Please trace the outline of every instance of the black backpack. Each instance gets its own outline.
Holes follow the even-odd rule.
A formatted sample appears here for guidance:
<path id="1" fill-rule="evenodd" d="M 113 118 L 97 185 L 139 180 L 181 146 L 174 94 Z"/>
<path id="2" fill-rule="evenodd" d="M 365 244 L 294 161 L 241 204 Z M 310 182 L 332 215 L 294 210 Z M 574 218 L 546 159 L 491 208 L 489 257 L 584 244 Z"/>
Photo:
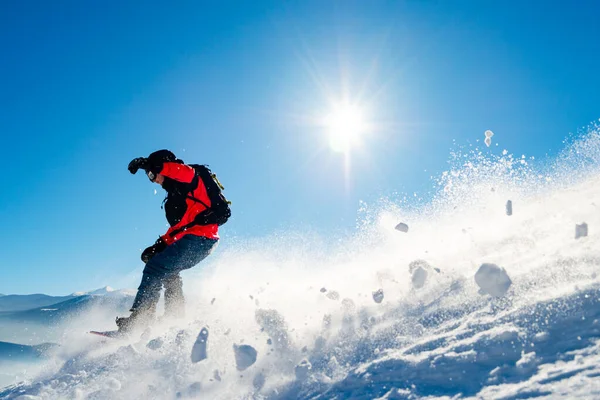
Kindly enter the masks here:
<path id="1" fill-rule="evenodd" d="M 200 200 L 194 197 L 189 193 L 187 197 L 204 205 L 207 209 L 198 214 L 194 220 L 195 224 L 202 225 L 217 224 L 219 227 L 227 222 L 231 215 L 230 204 L 232 203 L 226 199 L 222 192 L 224 188 L 214 173 L 206 165 L 194 164 L 190 164 L 197 174 L 192 182 L 192 187 L 196 188 L 198 184 L 198 179 L 201 179 L 205 187 L 211 203 L 210 207 Z"/>

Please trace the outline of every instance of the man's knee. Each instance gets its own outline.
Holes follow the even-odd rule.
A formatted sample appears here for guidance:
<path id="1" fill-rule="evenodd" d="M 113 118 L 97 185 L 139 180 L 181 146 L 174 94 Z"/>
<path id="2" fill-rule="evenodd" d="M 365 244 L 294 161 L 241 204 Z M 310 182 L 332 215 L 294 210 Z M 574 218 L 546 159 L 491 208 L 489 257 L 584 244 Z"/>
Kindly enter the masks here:
<path id="1" fill-rule="evenodd" d="M 144 292 L 149 292 L 160 291 L 162 284 L 160 277 L 156 275 L 150 274 L 144 271 L 138 290 Z"/>
<path id="2" fill-rule="evenodd" d="M 166 291 L 176 291 L 178 292 L 182 290 L 183 284 L 182 280 L 178 273 L 174 275 L 168 276 L 163 279 L 163 285 Z"/>
<path id="3" fill-rule="evenodd" d="M 156 261 L 152 258 L 145 266 L 143 272 L 144 276 L 146 276 L 160 278 L 164 277 L 168 272 L 168 271 L 161 263 Z"/>

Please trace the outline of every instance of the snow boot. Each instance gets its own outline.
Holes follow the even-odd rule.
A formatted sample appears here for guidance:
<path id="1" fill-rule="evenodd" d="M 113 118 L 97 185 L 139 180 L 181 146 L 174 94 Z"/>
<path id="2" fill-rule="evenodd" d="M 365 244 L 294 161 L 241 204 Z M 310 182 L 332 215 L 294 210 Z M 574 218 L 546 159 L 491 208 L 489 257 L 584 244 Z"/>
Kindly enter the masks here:
<path id="1" fill-rule="evenodd" d="M 142 309 L 132 309 L 130 317 L 116 317 L 115 321 L 118 328 L 119 333 L 125 336 L 127 336 L 134 332 L 140 332 L 147 328 L 153 321 L 154 317 L 153 318 L 154 313 L 150 312 L 150 310 Z"/>

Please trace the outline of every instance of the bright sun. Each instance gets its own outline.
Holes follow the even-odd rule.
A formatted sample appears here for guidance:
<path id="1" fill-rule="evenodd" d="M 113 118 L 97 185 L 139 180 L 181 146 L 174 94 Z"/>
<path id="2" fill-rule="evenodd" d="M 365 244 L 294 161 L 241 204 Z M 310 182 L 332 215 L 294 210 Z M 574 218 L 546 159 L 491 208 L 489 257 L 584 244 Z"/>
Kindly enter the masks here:
<path id="1" fill-rule="evenodd" d="M 363 112 L 358 106 L 349 104 L 342 104 L 335 107 L 331 114 L 325 119 L 325 124 L 329 134 L 330 147 L 335 151 L 347 153 L 353 147 L 359 144 L 360 138 L 366 131 L 366 127 Z"/>

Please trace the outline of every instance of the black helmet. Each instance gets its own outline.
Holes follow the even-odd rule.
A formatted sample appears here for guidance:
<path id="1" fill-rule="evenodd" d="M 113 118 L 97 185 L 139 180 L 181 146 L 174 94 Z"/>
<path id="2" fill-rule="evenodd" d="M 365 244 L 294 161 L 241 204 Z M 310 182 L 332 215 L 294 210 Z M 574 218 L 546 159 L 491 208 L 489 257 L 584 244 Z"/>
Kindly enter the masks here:
<path id="1" fill-rule="evenodd" d="M 159 150 L 152 153 L 147 157 L 148 163 L 148 170 L 156 174 L 162 170 L 164 163 L 169 162 L 183 163 L 183 161 L 178 159 L 171 151 L 165 149 Z"/>
<path id="2" fill-rule="evenodd" d="M 148 156 L 148 161 L 153 164 L 158 163 L 170 162 L 174 162 L 178 159 L 177 158 L 171 151 L 164 149 L 163 150 L 159 150 L 152 153 Z"/>

